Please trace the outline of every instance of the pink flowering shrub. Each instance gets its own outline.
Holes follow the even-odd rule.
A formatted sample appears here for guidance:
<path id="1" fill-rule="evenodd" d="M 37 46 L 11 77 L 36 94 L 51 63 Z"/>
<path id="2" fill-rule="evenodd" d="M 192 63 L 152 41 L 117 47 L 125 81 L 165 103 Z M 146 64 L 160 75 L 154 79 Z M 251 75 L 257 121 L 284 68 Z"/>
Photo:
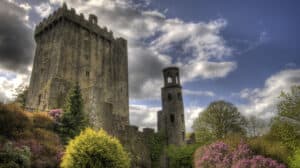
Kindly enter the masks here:
<path id="1" fill-rule="evenodd" d="M 199 158 L 196 162 L 197 167 L 205 167 L 209 168 L 213 165 L 216 167 L 220 167 L 229 168 L 231 165 L 231 161 L 232 157 L 230 151 L 229 153 L 228 145 L 222 142 L 218 142 L 220 143 L 215 143 L 210 145 L 203 150 L 202 157 Z"/>
<path id="2" fill-rule="evenodd" d="M 222 142 L 217 142 L 205 147 L 200 150 L 197 150 L 196 154 L 195 155 L 195 167 L 198 168 L 286 168 L 286 166 L 277 162 L 276 160 L 259 155 L 253 155 L 253 153 L 246 143 L 240 143 L 236 149 L 232 150 L 230 150 L 229 146 L 226 144 Z"/>
<path id="3" fill-rule="evenodd" d="M 56 120 L 54 121 L 58 121 L 62 115 L 63 111 L 62 109 L 53 109 L 49 111 L 49 115 L 54 119 Z"/>

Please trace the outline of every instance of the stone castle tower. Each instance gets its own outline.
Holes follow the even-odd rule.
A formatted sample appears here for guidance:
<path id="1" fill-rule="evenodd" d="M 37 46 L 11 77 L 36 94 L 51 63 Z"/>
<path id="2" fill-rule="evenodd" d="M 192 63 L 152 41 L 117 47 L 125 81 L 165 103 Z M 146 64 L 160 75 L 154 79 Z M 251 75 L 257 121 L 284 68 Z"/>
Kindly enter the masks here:
<path id="1" fill-rule="evenodd" d="M 107 122 L 111 122 L 106 117 L 112 115 L 117 116 L 123 125 L 128 125 L 129 119 L 128 86 L 128 74 L 127 41 L 122 38 L 114 38 L 112 32 L 97 25 L 97 17 L 94 15 L 90 15 L 87 21 L 83 14 L 77 15 L 74 9 L 68 9 L 66 3 L 64 5 L 47 18 L 42 21 L 35 29 L 35 34 L 36 48 L 32 73 L 28 93 L 26 108 L 33 111 L 37 110 L 42 111 L 51 109 L 60 108 L 64 105 L 64 100 L 70 88 L 77 82 L 81 89 L 84 102 L 84 107 L 89 116 L 92 125 L 97 128 L 104 127 Z"/>
<path id="2" fill-rule="evenodd" d="M 102 28 L 97 25 L 97 17 L 94 15 L 90 15 L 87 21 L 82 14 L 77 15 L 74 8 L 68 9 L 66 3 L 64 5 L 47 18 L 42 21 L 35 29 L 35 34 L 36 48 L 32 73 L 26 103 L 26 109 L 33 111 L 45 111 L 63 107 L 65 98 L 70 88 L 75 84 L 79 84 L 84 102 L 84 110 L 89 116 L 90 125 L 95 128 L 102 128 L 112 135 L 117 137 L 124 146 L 131 154 L 132 158 L 131 163 L 131 168 L 152 168 L 154 164 L 151 151 L 150 142 L 157 133 L 152 128 L 144 128 L 142 132 L 135 126 L 129 124 L 128 69 L 127 42 L 124 38 L 114 38 L 113 33 L 106 28 Z M 162 98 L 163 106 L 162 111 L 158 113 L 158 131 L 163 132 L 165 139 L 163 143 L 165 145 L 173 144 L 176 145 L 181 145 L 185 143 L 185 135 L 184 114 L 179 75 L 179 69 L 175 67 L 171 67 L 163 70 L 165 85 L 162 89 Z M 162 168 L 168 168 L 167 159 L 166 155 L 162 155 L 160 160 L 162 164 Z"/>
<path id="3" fill-rule="evenodd" d="M 177 67 L 164 68 L 163 72 L 164 82 L 164 86 L 161 90 L 162 98 L 162 111 L 158 111 L 158 131 L 163 133 L 166 139 L 166 145 L 183 145 L 185 142 L 185 128 L 184 109 L 182 95 L 182 87 L 181 89 L 179 70 Z"/>

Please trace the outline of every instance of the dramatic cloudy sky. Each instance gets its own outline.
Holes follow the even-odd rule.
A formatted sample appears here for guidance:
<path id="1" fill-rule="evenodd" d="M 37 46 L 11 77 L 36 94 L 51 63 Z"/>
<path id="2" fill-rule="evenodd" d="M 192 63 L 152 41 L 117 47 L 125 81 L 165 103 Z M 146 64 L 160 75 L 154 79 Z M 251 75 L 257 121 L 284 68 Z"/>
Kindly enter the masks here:
<path id="1" fill-rule="evenodd" d="M 100 26 L 106 26 L 113 31 L 115 36 L 120 36 L 128 39 L 129 55 L 130 115 L 131 123 L 143 127 L 156 127 L 156 111 L 161 110 L 160 91 L 162 84 L 162 78 L 161 69 L 167 66 L 175 65 L 180 67 L 183 86 L 186 122 L 187 130 L 191 131 L 192 120 L 212 101 L 222 99 L 234 103 L 244 115 L 255 115 L 267 119 L 276 113 L 275 106 L 281 91 L 286 91 L 293 85 L 300 85 L 300 34 L 299 10 L 300 3 L 296 0 L 225 0 L 192 0 L 188 1 L 176 0 L 64 0 L 68 5 L 85 14 L 97 14 Z M 30 76 L 35 45 L 33 38 L 34 27 L 45 17 L 58 8 L 63 0 L 0 0 L 0 101 L 8 101 L 12 99 L 16 88 L 28 83 Z"/>

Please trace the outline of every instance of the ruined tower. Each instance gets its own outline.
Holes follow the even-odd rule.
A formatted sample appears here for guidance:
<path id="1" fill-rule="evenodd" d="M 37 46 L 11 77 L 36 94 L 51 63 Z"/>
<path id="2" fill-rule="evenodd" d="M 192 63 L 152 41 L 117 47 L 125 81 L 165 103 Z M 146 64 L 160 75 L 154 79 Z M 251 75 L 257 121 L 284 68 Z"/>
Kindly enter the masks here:
<path id="1" fill-rule="evenodd" d="M 35 34 L 36 48 L 32 73 L 27 97 L 26 108 L 32 110 L 46 111 L 51 109 L 63 107 L 65 98 L 70 88 L 77 82 L 80 86 L 83 97 L 84 105 L 84 109 L 88 114 L 92 125 L 97 128 L 104 127 L 112 122 L 112 117 L 117 117 L 123 125 L 128 125 L 129 119 L 128 90 L 128 69 L 127 46 L 127 41 L 122 38 L 114 38 L 113 33 L 105 28 L 99 27 L 97 23 L 97 17 L 91 14 L 87 20 L 83 14 L 77 15 L 75 9 L 68 9 L 66 3 L 64 5 L 47 18 L 42 21 L 35 29 Z"/>
<path id="2" fill-rule="evenodd" d="M 181 89 L 179 70 L 177 67 L 168 67 L 163 70 L 164 86 L 161 90 L 162 98 L 162 111 L 158 111 L 158 131 L 163 133 L 166 139 L 166 145 L 180 145 L 184 144 L 185 140 L 185 128 L 184 109 L 182 97 L 182 87 Z"/>

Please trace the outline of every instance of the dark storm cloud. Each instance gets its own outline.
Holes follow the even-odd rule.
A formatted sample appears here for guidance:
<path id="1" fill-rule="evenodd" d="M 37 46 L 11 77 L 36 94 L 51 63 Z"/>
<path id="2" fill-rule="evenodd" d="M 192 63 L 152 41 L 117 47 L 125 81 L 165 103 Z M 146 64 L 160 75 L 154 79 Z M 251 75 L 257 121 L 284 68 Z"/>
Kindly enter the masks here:
<path id="1" fill-rule="evenodd" d="M 26 24 L 25 18 L 27 13 L 23 8 L 21 8 L 15 4 L 4 1 L 0 1 L 0 24 L 1 22 L 0 31 L 0 67 L 6 69 L 24 73 L 28 72 L 27 71 L 27 67 L 31 64 L 33 57 L 34 40 L 33 39 L 33 30 L 29 28 Z"/>

